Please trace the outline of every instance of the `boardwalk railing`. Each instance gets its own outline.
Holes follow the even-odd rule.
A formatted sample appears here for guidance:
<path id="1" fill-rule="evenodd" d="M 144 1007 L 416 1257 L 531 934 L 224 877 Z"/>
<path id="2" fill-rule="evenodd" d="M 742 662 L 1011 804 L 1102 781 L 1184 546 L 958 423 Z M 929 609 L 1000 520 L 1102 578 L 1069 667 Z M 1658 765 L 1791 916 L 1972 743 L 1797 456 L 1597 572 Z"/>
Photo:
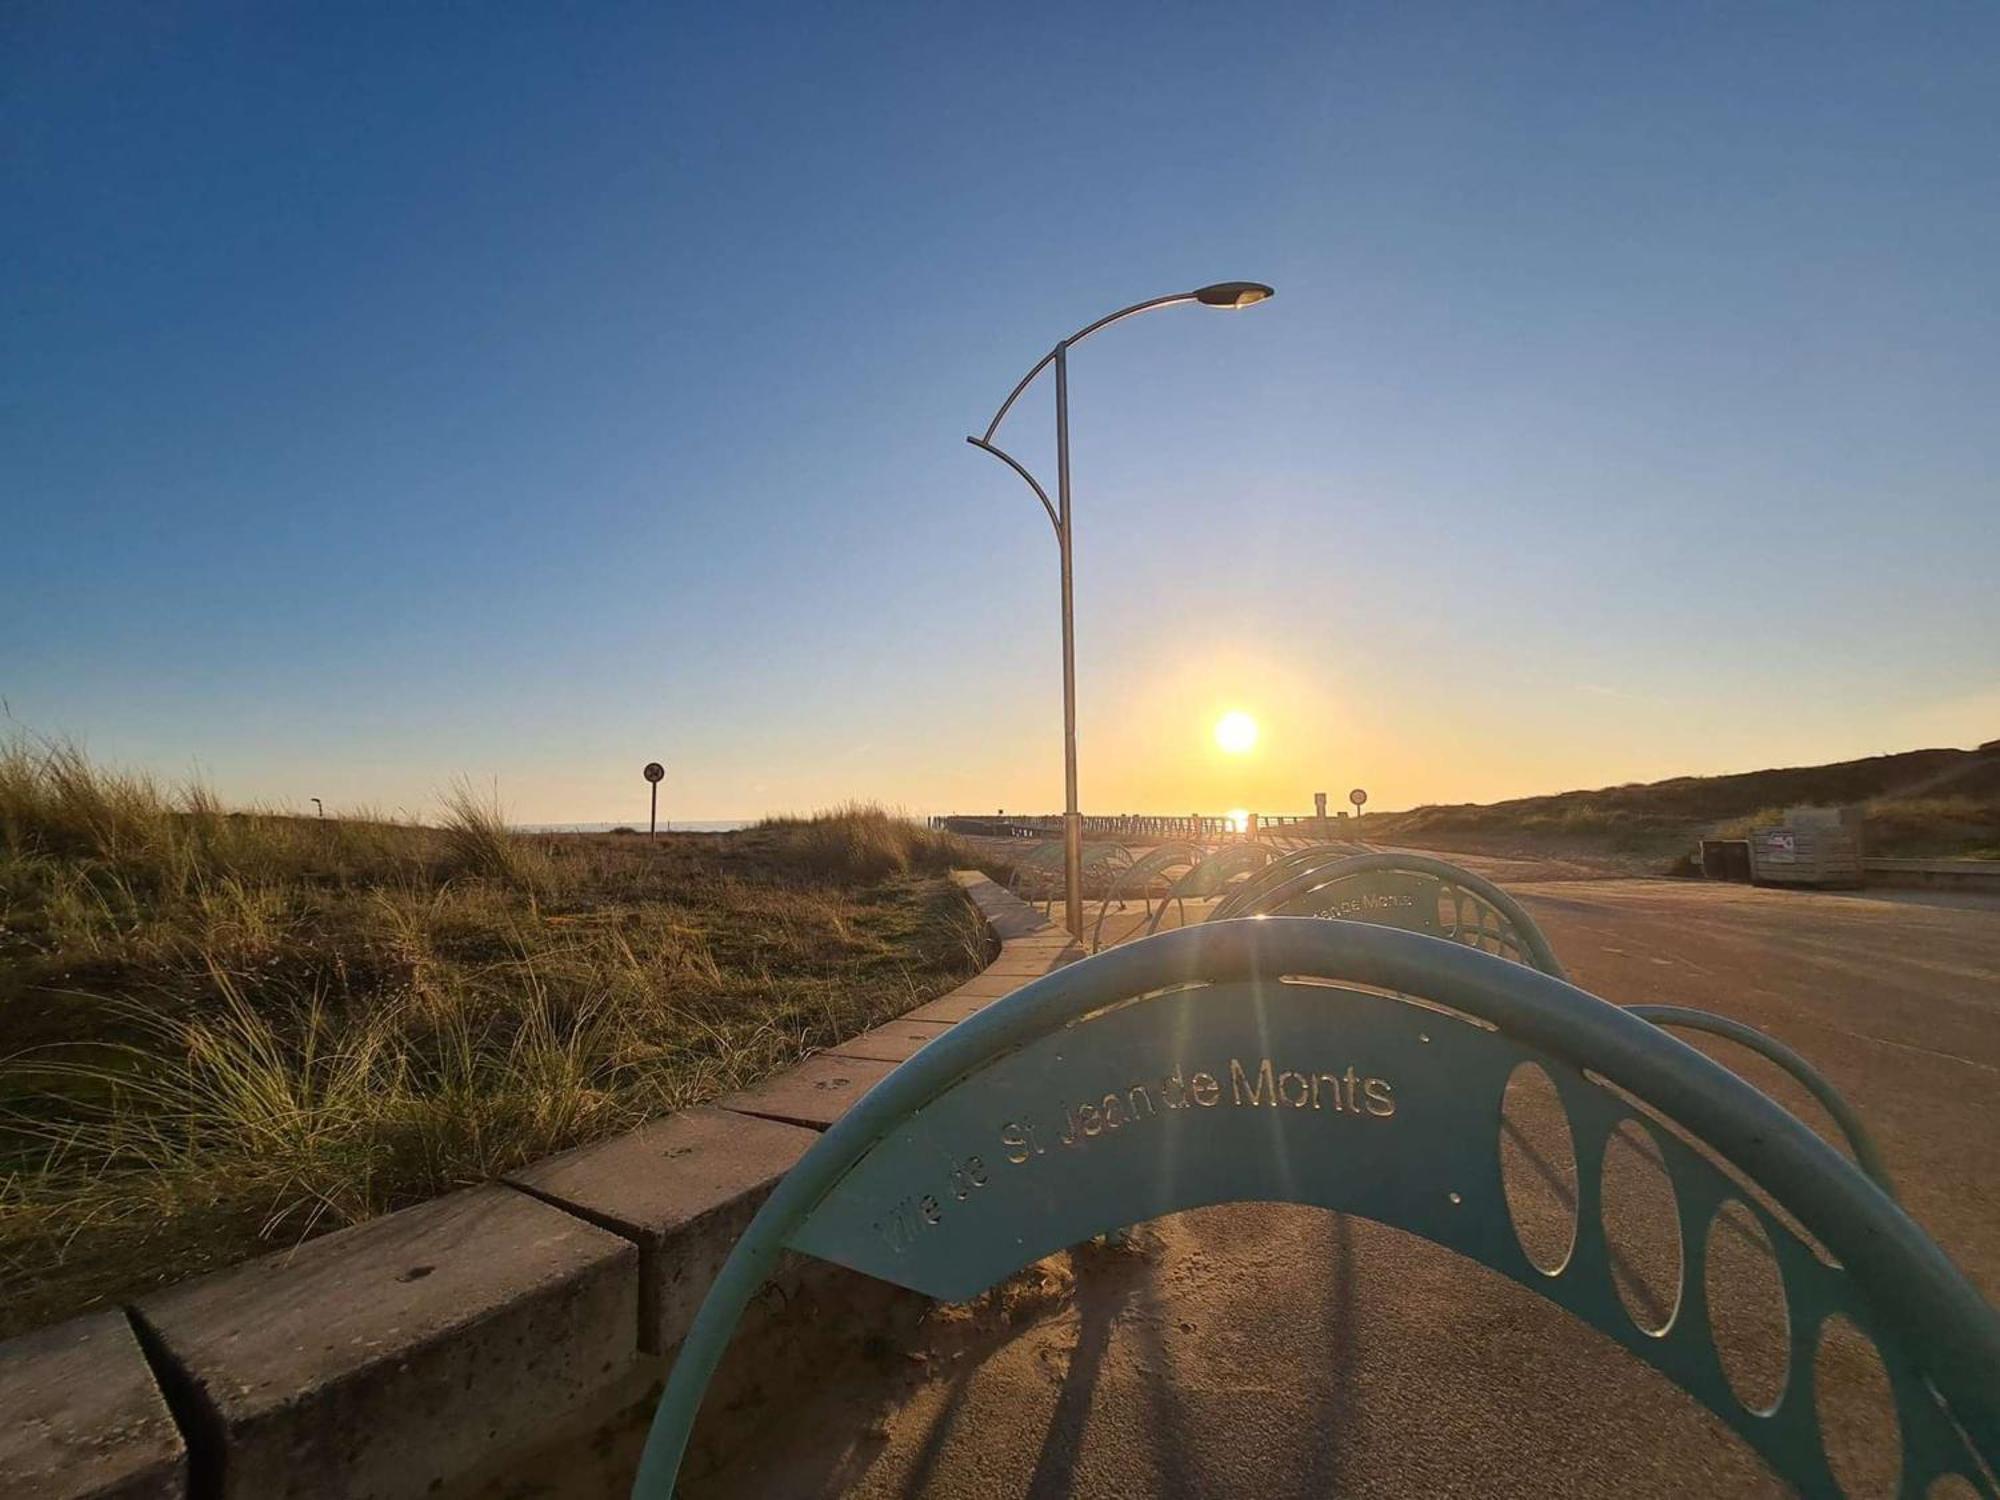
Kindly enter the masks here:
<path id="1" fill-rule="evenodd" d="M 1263 837 L 1324 837 L 1336 829 L 1351 825 L 1346 812 L 1327 816 L 1250 813 L 1241 823 L 1230 815 L 1087 815 L 1082 819 L 1085 838 L 1170 839 L 1204 842 Z M 976 836 L 1029 838 L 1060 837 L 1063 822 L 1059 815 L 939 815 L 928 820 L 933 828 Z"/>

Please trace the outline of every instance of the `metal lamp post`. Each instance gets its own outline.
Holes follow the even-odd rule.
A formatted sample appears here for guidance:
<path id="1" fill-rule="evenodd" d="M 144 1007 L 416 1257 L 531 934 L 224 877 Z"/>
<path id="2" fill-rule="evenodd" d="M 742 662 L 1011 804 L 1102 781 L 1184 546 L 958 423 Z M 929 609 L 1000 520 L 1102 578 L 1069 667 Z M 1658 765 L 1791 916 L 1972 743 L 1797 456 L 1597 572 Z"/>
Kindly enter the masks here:
<path id="1" fill-rule="evenodd" d="M 1067 350 L 1093 333 L 1117 321 L 1154 308 L 1189 302 L 1220 308 L 1244 308 L 1273 296 L 1273 288 L 1260 283 L 1237 281 L 1212 284 L 1193 291 L 1167 295 L 1136 303 L 1099 319 L 1059 342 L 1023 376 L 997 411 L 982 437 L 968 437 L 966 441 L 1006 463 L 1029 485 L 1045 508 L 1056 534 L 1060 556 L 1065 758 L 1064 852 L 1066 925 L 1073 934 L 1081 935 L 1083 928 L 1081 882 L 1082 821 L 1078 798 L 1073 597 L 1073 545 L 1068 435 Z M 990 441 L 1022 391 L 1052 362 L 1055 370 L 1056 429 L 1059 503 L 1055 505 L 1025 466 Z"/>

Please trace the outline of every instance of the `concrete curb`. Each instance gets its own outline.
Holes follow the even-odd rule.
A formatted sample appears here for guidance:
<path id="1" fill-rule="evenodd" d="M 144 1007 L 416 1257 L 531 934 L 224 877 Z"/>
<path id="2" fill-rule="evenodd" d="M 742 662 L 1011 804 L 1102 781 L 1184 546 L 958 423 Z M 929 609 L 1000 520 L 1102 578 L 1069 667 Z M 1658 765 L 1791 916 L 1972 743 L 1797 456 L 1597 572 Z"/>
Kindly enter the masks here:
<path id="1" fill-rule="evenodd" d="M 767 1194 L 818 1135 L 895 1066 L 957 1022 L 1083 953 L 1083 948 L 982 874 L 953 873 L 1002 951 L 982 974 L 904 1017 L 851 1039 L 756 1087 L 476 1186 L 142 1298 L 129 1311 L 92 1314 L 0 1344 L 0 1493 L 29 1500 L 398 1499 L 437 1492 L 509 1451 L 531 1450 L 649 1372 L 682 1338 L 722 1261 Z"/>
<path id="2" fill-rule="evenodd" d="M 115 1497 L 119 1500 L 153 1500 L 187 1493 L 186 1446 L 124 1313 L 115 1310 L 84 1316 L 13 1339 L 0 1349 L 0 1494 L 42 1497 Z"/>
<path id="3" fill-rule="evenodd" d="M 157 1352 L 160 1372 L 182 1420 L 192 1461 L 190 1494 L 270 1500 L 336 1495 L 374 1499 L 423 1493 L 524 1431 L 574 1410 L 631 1363 L 637 1351 L 640 1251 L 626 1240 L 500 1184 L 488 1184 L 412 1207 L 141 1299 L 134 1312 Z"/>

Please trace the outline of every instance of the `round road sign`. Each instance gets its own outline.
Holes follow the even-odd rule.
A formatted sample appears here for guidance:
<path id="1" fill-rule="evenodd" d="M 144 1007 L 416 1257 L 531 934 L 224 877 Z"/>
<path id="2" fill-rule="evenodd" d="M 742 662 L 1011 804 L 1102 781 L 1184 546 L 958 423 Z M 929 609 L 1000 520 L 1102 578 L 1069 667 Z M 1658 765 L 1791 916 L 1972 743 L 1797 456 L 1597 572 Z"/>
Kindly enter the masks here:
<path id="1" fill-rule="evenodd" d="M 657 783 L 664 779 L 665 769 L 663 765 L 657 762 L 651 762 L 646 765 L 643 772 L 644 778 L 650 782 Z"/>
<path id="2" fill-rule="evenodd" d="M 1360 788 L 1355 788 L 1349 792 L 1349 801 L 1358 809 L 1367 802 L 1367 794 L 1365 790 Z"/>

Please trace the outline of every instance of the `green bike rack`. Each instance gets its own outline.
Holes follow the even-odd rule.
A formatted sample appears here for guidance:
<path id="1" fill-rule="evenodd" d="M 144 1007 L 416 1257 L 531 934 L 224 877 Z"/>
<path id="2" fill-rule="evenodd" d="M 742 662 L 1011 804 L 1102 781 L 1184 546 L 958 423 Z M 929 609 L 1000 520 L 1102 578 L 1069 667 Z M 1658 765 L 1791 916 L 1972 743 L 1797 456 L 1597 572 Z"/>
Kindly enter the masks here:
<path id="1" fill-rule="evenodd" d="M 1012 871 L 1008 885 L 1009 893 L 1031 900 L 1033 893 L 1025 888 L 1026 877 L 1050 875 L 1060 864 L 1062 856 L 1062 844 L 1041 842 L 1017 857 L 1010 857 Z"/>
<path id="2" fill-rule="evenodd" d="M 1221 895 L 1238 875 L 1250 876 L 1274 860 L 1274 851 L 1257 842 L 1226 845 L 1208 854 L 1173 884 L 1147 926 L 1148 934 L 1156 932 L 1168 903 Z"/>
<path id="3" fill-rule="evenodd" d="M 1278 884 L 1308 869 L 1329 865 L 1370 852 L 1366 846 L 1348 842 L 1321 842 L 1290 851 L 1266 864 L 1246 881 L 1232 889 L 1209 919 L 1213 920 L 1254 913 L 1261 909 L 1257 904 L 1266 892 Z"/>
<path id="4" fill-rule="evenodd" d="M 1728 1039 L 1754 1051 L 1786 1070 L 1814 1096 L 1846 1137 L 1861 1168 L 1891 1197 L 1897 1196 L 1892 1181 L 1869 1132 L 1843 1096 L 1799 1053 L 1756 1029 L 1733 1019 L 1690 1008 L 1664 1005 L 1626 1006 L 1628 1012 L 1661 1026 L 1700 1031 Z"/>
<path id="5" fill-rule="evenodd" d="M 1372 852 L 1320 863 L 1309 863 L 1274 884 L 1241 888 L 1218 907 L 1211 921 L 1255 914 L 1330 917 L 1379 923 L 1447 938 L 1513 958 L 1559 978 L 1568 977 L 1540 929 L 1512 897 L 1488 879 L 1439 858 L 1406 852 Z"/>
<path id="6" fill-rule="evenodd" d="M 1265 868 L 1220 903 L 1209 920 L 1227 920 L 1246 915 L 1307 915 L 1382 923 L 1463 942 L 1519 960 L 1561 979 L 1568 976 L 1538 926 L 1511 896 L 1490 881 L 1448 861 L 1408 852 L 1374 852 L 1343 857 L 1307 850 Z M 1895 1190 L 1867 1128 L 1834 1087 L 1802 1055 L 1751 1027 L 1711 1013 L 1678 1006 L 1636 1006 L 1628 1010 L 1656 1024 L 1717 1035 L 1753 1050 L 1792 1074 L 1824 1108 L 1847 1139 L 1860 1166 L 1892 1197 Z"/>
<path id="7" fill-rule="evenodd" d="M 1829 1319 L 1842 1316 L 1873 1341 L 1889 1380 L 1901 1439 L 1901 1494 L 1917 1498 L 1947 1474 L 1989 1497 L 2000 1452 L 2000 1319 L 1916 1223 L 1869 1177 L 1769 1097 L 1657 1026 L 1539 970 L 1457 942 L 1371 923 L 1281 917 L 1200 924 L 1113 949 L 1039 979 L 948 1031 L 870 1090 L 783 1178 L 726 1261 L 683 1344 L 655 1418 L 633 1492 L 643 1500 L 668 1500 L 702 1396 L 745 1307 L 789 1248 L 946 1300 L 967 1300 L 1035 1260 L 1093 1236 L 1184 1209 L 1227 1202 L 1296 1201 L 1376 1220 L 1429 1239 L 1515 1280 L 1586 1322 L 1702 1401 L 1785 1479 L 1809 1495 L 1839 1494 L 1817 1422 L 1814 1357 Z M 1705 1282 L 1712 1225 L 1731 1206 L 1754 1217 L 1772 1249 L 1784 1294 L 1789 1349 L 1784 1387 L 1772 1406 L 1752 1410 L 1732 1391 L 1712 1337 Z M 1651 1137 L 1672 1186 L 1681 1247 L 1678 1298 L 1664 1330 L 1641 1329 L 1616 1292 L 1602 1206 L 1605 1147 L 1622 1127 Z M 1576 1213 L 1567 1256 L 1545 1271 L 1524 1251 L 1505 1197 L 1499 1142 L 1504 1092 L 1523 1064 L 1537 1064 L 1556 1085 L 1576 1159 Z"/>
<path id="8" fill-rule="evenodd" d="M 1153 884 L 1156 879 L 1167 880 L 1169 889 L 1161 898 L 1163 915 L 1166 903 L 1173 899 L 1172 890 L 1179 882 L 1168 878 L 1168 872 L 1184 865 L 1190 871 L 1203 861 L 1204 853 L 1199 846 L 1185 842 L 1169 842 L 1153 849 L 1118 872 L 1098 906 L 1098 915 L 1091 934 L 1091 952 L 1102 949 L 1102 933 L 1105 917 L 1114 900 L 1119 902 L 1121 910 L 1129 888 L 1133 888 L 1145 903 L 1147 918 L 1153 918 Z"/>
<path id="9" fill-rule="evenodd" d="M 1052 914 L 1054 900 L 1060 892 L 1064 850 L 1060 841 L 1043 846 L 1012 862 L 1014 867 L 1008 888 L 1011 893 L 1031 902 L 1042 901 L 1046 914 Z M 1108 875 L 1119 876 L 1134 863 L 1130 850 L 1120 843 L 1087 842 L 1081 848 L 1081 874 L 1086 881 Z M 1029 889 L 1023 878 L 1042 877 L 1040 891 Z"/>

